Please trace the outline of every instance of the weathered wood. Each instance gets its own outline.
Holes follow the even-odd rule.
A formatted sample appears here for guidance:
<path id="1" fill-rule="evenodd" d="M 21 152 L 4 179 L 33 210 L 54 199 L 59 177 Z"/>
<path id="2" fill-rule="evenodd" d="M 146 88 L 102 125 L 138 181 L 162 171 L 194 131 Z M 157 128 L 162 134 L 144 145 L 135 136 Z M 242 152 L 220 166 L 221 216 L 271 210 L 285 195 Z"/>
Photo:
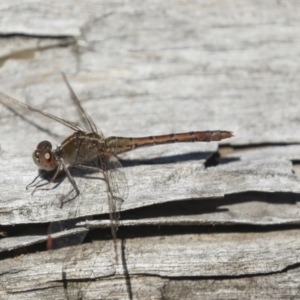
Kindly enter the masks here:
<path id="1" fill-rule="evenodd" d="M 257 147 L 257 149 L 241 149 L 240 152 L 238 148 L 234 153 L 227 153 L 225 158 L 220 162 L 224 161 L 225 162 L 231 159 L 248 160 L 246 161 L 259 160 L 281 160 L 300 161 L 300 145 L 282 145 L 280 146 L 273 146 Z M 227 149 L 222 150 L 225 152 Z"/>
<path id="2" fill-rule="evenodd" d="M 202 164 L 190 163 L 173 164 L 150 166 L 138 166 L 126 169 L 126 174 L 128 178 L 129 196 L 123 204 L 121 209 L 125 210 L 177 200 L 222 197 L 226 194 L 240 193 L 249 191 L 298 193 L 299 189 L 299 178 L 292 173 L 291 163 L 287 161 L 267 161 L 237 162 L 206 169 L 204 169 Z M 15 177 L 6 178 L 13 165 L 13 161 L 3 160 L 3 166 L 2 195 L 3 199 L 1 209 L 3 213 L 2 224 L 13 224 L 24 223 L 29 219 L 33 222 L 45 222 L 96 214 L 108 212 L 107 201 L 104 183 L 99 178 L 94 179 L 78 177 L 76 179 L 80 188 L 83 192 L 74 200 L 60 208 L 59 197 L 70 190 L 70 183 L 66 180 L 60 186 L 48 191 L 39 191 L 32 195 L 24 190 L 26 183 Z M 41 207 L 46 207 L 45 212 L 41 213 Z M 20 171 L 27 173 L 23 166 Z M 18 169 L 16 164 L 14 169 Z"/>
<path id="3" fill-rule="evenodd" d="M 127 227 L 138 226 L 179 226 L 210 225 L 216 226 L 247 225 L 263 226 L 288 225 L 293 225 L 300 224 L 299 211 L 298 205 L 299 197 L 297 194 L 279 193 L 246 193 L 242 194 L 238 193 L 224 198 L 211 198 L 198 200 L 182 201 L 178 201 L 156 207 L 146 207 L 144 211 L 133 214 L 138 219 L 130 219 L 130 215 L 122 213 L 119 227 L 125 226 Z M 35 236 L 31 235 L 30 236 L 8 237 L 0 239 L 0 252 L 6 251 L 47 241 L 47 236 L 39 235 Z M 106 228 L 110 226 L 109 220 L 97 220 L 78 222 L 78 226 L 85 227 L 89 229 L 100 228 Z M 54 239 L 61 236 L 66 236 L 85 231 L 85 228 L 79 228 L 71 230 L 67 230 L 59 234 L 52 235 Z"/>
<path id="4" fill-rule="evenodd" d="M 121 157 L 129 183 L 129 196 L 123 204 L 120 225 L 139 230 L 139 225 L 183 225 L 186 233 L 180 234 L 175 226 L 172 234 L 150 237 L 140 228 L 139 238 L 126 238 L 125 251 L 119 250 L 119 262 L 115 265 L 113 247 L 111 241 L 102 241 L 71 248 L 39 253 L 28 253 L 23 256 L 1 260 L 0 275 L 0 298 L 7 299 L 174 299 L 254 299 L 289 299 L 298 296 L 299 276 L 298 241 L 300 173 L 299 167 L 300 139 L 299 114 L 300 108 L 299 67 L 300 49 L 296 38 L 299 34 L 299 5 L 297 1 L 270 1 L 192 2 L 145 1 L 126 3 L 118 2 L 50 1 L 15 1 L 3 1 L 0 5 L 0 90 L 35 107 L 74 121 L 78 120 L 75 108 L 71 104 L 68 93 L 59 73 L 64 70 L 85 108 L 105 135 L 143 136 L 185 131 L 222 129 L 234 131 L 235 137 L 219 144 L 234 148 L 219 148 L 216 143 L 206 144 L 169 145 L 134 151 Z M 10 250 L 43 242 L 48 238 L 34 229 L 27 233 L 9 235 L 13 225 L 20 224 L 25 228 L 30 224 L 108 213 L 104 188 L 100 180 L 75 177 L 84 192 L 74 201 L 59 208 L 59 196 L 70 189 L 67 180 L 51 191 L 40 191 L 32 196 L 24 187 L 38 174 L 30 155 L 39 141 L 49 139 L 55 146 L 71 133 L 62 126 L 20 111 L 12 112 L 0 105 L 0 227 L 0 232 L 7 231 L 9 236 L 0 239 L 1 256 L 11 255 Z M 189 233 L 190 225 L 214 225 L 218 225 L 217 231 L 209 234 Z M 107 227 L 108 220 L 84 223 Z M 66 235 L 87 230 L 80 227 L 60 234 Z M 245 225 L 253 225 L 256 230 L 237 231 Z M 287 224 L 294 224 L 295 230 L 285 230 Z M 221 159 L 213 159 L 218 151 Z"/>
<path id="5" fill-rule="evenodd" d="M 116 287 L 115 293 L 128 292 L 125 288 L 132 279 L 132 290 L 148 290 L 147 286 L 143 288 L 140 284 L 135 285 L 138 276 L 151 275 L 158 278 L 155 285 L 161 281 L 159 277 L 173 279 L 177 277 L 200 277 L 204 278 L 218 276 L 234 277 L 255 274 L 265 275 L 278 273 L 299 263 L 299 230 L 291 230 L 260 233 L 223 233 L 175 236 L 166 237 L 136 238 L 118 242 L 120 257 L 119 262 L 115 264 L 113 245 L 110 241 L 102 242 L 97 242 L 87 245 L 54 251 L 31 254 L 19 257 L 13 260 L 3 260 L 1 267 L 2 272 L 1 289 L 4 295 L 35 289 L 61 289 L 60 295 L 64 292 L 64 279 L 73 281 L 69 287 L 65 287 L 65 293 L 90 293 L 88 279 L 97 279 L 104 278 L 105 282 L 111 278 L 119 281 L 120 286 Z M 104 283 L 97 286 L 92 284 L 94 293 L 105 293 L 102 289 L 106 287 Z M 238 279 L 233 279 L 237 284 L 245 284 L 245 280 L 242 276 L 240 283 Z M 268 281 L 272 286 L 279 279 L 275 275 L 274 282 Z M 141 280 L 143 285 L 147 281 L 147 277 Z M 27 265 L 26 270 L 21 266 Z M 61 277 L 65 274 L 65 279 Z"/>

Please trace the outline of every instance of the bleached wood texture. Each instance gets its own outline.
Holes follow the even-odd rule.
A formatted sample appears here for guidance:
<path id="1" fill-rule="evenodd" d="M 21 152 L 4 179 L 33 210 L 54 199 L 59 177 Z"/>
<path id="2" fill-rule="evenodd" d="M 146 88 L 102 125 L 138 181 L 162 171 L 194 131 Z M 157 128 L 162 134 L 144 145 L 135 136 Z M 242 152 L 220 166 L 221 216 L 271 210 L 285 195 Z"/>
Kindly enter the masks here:
<path id="1" fill-rule="evenodd" d="M 299 248 L 300 134 L 300 87 L 298 83 L 300 62 L 299 31 L 300 7 L 298 1 L 178 1 L 109 2 L 97 1 L 62 1 L 2 1 L 0 5 L 0 90 L 35 107 L 72 121 L 78 121 L 78 116 L 59 72 L 64 71 L 84 107 L 105 135 L 141 136 L 198 130 L 233 130 L 236 137 L 219 143 L 202 143 L 160 146 L 137 150 L 120 156 L 128 179 L 129 194 L 122 206 L 118 260 L 116 264 L 112 241 L 89 242 L 76 247 L 37 253 L 30 245 L 39 244 L 47 239 L 46 230 L 41 231 L 49 222 L 81 217 L 78 228 L 57 234 L 70 237 L 77 232 L 87 233 L 85 227 L 107 227 L 109 223 L 103 214 L 108 212 L 104 184 L 98 179 L 75 177 L 83 193 L 60 209 L 59 197 L 71 188 L 67 180 L 51 190 L 39 191 L 33 196 L 24 187 L 38 174 L 30 156 L 37 143 L 46 139 L 57 145 L 72 132 L 61 125 L 17 109 L 13 111 L 0 105 L 0 253 L 0 299 L 170 299 L 288 299 L 299 296 Z M 28 246 L 24 255 L 14 257 L 12 250 Z M 98 229 L 97 239 L 107 239 L 103 230 Z M 101 220 L 88 221 L 93 215 L 101 215 Z M 206 226 L 218 226 L 208 231 Z M 157 225 L 167 229 L 159 231 Z M 214 157 L 218 151 L 222 157 Z"/>
<path id="2" fill-rule="evenodd" d="M 290 295 L 295 295 L 299 281 L 297 271 L 291 268 L 299 263 L 299 230 L 291 230 L 249 234 L 239 233 L 232 233 L 229 240 L 227 233 L 177 236 L 128 239 L 119 244 L 119 250 L 122 254 L 122 260 L 117 265 L 110 254 L 112 249 L 112 242 L 99 242 L 72 248 L 72 254 L 68 248 L 50 252 L 46 255 L 42 253 L 31 254 L 11 260 L 2 260 L 2 278 L 0 286 L 13 293 L 29 290 L 38 290 L 38 295 L 49 298 L 47 291 L 51 291 L 52 298 L 62 299 L 62 295 L 68 295 L 72 300 L 76 292 L 78 297 L 97 299 L 114 297 L 127 299 L 129 293 L 135 298 L 146 297 L 147 293 L 152 293 L 150 299 L 165 299 L 164 292 L 171 299 L 178 299 L 184 296 L 178 296 L 184 291 L 177 287 L 176 295 L 170 287 L 166 292 L 162 287 L 167 287 L 181 277 L 190 278 L 201 282 L 201 278 L 210 284 L 206 287 L 202 285 L 203 295 L 209 296 L 212 287 L 210 279 L 216 277 L 214 290 L 222 299 L 222 292 L 235 299 L 240 295 L 235 285 L 247 286 L 247 278 L 233 279 L 235 286 L 233 289 L 228 279 L 222 285 L 218 279 L 222 276 L 237 278 L 242 275 L 259 275 L 263 277 L 252 278 L 252 284 L 246 288 L 248 297 L 251 292 L 257 293 L 256 289 L 260 289 L 260 293 L 270 299 L 267 295 L 270 287 L 266 285 L 266 278 L 273 273 L 274 279 L 271 290 L 279 296 L 284 295 L 283 282 L 278 286 L 274 284 L 279 281 L 278 274 L 283 271 L 283 278 L 293 281 L 289 288 Z M 201 298 L 199 287 L 193 292 Z M 103 283 L 92 281 L 89 284 L 88 280 L 102 279 Z M 33 294 L 25 295 L 23 299 L 29 299 Z M 76 282 L 84 277 L 84 282 Z M 66 278 L 62 278 L 62 273 L 66 274 Z M 69 284 L 65 284 L 67 280 L 71 280 Z M 152 281 L 148 276 L 153 275 Z M 28 266 L 25 270 L 22 265 Z"/>

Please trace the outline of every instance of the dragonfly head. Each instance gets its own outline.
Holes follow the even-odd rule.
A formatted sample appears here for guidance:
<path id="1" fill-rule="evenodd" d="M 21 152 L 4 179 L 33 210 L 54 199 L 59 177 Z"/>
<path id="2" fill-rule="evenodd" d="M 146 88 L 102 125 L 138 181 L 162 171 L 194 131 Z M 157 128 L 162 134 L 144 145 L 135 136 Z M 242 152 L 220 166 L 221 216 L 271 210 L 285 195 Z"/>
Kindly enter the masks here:
<path id="1" fill-rule="evenodd" d="M 49 171 L 54 170 L 57 165 L 57 161 L 55 155 L 52 150 L 52 144 L 48 141 L 41 141 L 37 146 L 36 150 L 33 152 L 32 156 L 35 163 L 40 169 L 43 169 Z"/>

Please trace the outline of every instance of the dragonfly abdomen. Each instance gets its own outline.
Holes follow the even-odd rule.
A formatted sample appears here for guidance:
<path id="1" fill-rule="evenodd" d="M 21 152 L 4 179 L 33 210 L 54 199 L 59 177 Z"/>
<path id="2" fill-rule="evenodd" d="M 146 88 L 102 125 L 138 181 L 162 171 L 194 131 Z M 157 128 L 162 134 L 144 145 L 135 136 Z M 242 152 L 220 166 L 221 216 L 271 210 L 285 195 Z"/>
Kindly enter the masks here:
<path id="1" fill-rule="evenodd" d="M 198 131 L 194 132 L 171 134 L 136 138 L 114 137 L 109 137 L 105 139 L 106 150 L 115 154 L 129 151 L 137 148 L 158 145 L 171 143 L 192 142 L 202 142 L 219 141 L 233 136 L 232 132 L 228 131 Z"/>

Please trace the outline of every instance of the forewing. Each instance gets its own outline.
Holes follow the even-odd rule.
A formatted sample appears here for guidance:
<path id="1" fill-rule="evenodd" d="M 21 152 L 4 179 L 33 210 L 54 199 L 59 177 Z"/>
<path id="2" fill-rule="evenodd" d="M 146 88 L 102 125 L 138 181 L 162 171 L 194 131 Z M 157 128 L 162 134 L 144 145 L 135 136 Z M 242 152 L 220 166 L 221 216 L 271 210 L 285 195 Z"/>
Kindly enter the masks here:
<path id="1" fill-rule="evenodd" d="M 88 130 L 103 136 L 102 132 L 99 130 L 91 118 L 82 106 L 78 98 L 68 81 L 64 73 L 62 73 L 63 78 L 67 86 L 70 93 L 72 99 L 76 107 L 82 124 L 84 124 Z"/>
<path id="2" fill-rule="evenodd" d="M 82 131 L 84 129 L 83 128 L 74 123 L 60 118 L 53 115 L 34 108 L 19 101 L 1 92 L 0 93 L 0 102 L 4 105 L 14 110 L 18 108 L 21 108 L 22 110 L 31 111 L 39 115 L 41 115 L 56 121 L 70 128 L 75 131 L 79 131 L 78 130 Z"/>

